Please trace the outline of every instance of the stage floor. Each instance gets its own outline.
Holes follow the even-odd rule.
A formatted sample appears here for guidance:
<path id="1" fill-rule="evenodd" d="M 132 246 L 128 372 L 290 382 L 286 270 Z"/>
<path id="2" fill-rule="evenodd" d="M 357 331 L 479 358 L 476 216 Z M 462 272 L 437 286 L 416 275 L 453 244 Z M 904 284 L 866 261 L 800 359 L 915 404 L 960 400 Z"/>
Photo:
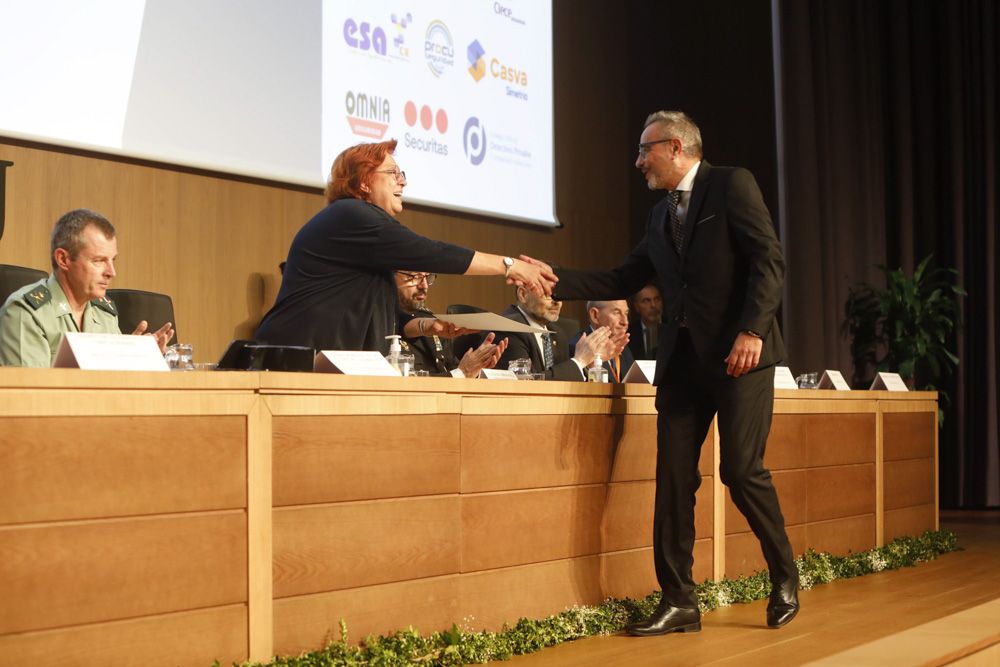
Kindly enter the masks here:
<path id="1" fill-rule="evenodd" d="M 569 667 L 635 665 L 789 666 L 816 663 L 824 665 L 941 665 L 965 658 L 963 665 L 1000 665 L 1000 511 L 984 512 L 941 512 L 941 528 L 955 532 L 962 550 L 910 568 L 826 584 L 800 594 L 802 609 L 794 622 L 779 631 L 765 627 L 765 601 L 735 605 L 703 615 L 703 632 L 641 639 L 620 635 L 575 641 L 511 660 L 508 664 L 532 667 Z"/>

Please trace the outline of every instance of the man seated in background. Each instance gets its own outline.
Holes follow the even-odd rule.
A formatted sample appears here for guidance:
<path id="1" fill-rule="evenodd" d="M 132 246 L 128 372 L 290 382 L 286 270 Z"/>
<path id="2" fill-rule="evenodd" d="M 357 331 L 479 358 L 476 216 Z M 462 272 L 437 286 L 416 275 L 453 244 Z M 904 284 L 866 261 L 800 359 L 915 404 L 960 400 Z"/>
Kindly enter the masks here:
<path id="1" fill-rule="evenodd" d="M 533 326 L 548 329 L 551 333 L 507 333 L 509 343 L 498 364 L 500 368 L 507 368 L 511 360 L 526 358 L 531 360 L 532 373 L 544 373 L 546 380 L 586 381 L 586 368 L 593 362 L 596 352 L 606 358 L 612 356 L 615 347 L 607 327 L 600 327 L 591 333 L 582 335 L 577 342 L 574 351 L 570 353 L 568 336 L 560 329 L 551 326 L 558 318 L 563 304 L 548 297 L 538 296 L 522 287 L 516 287 L 516 302 L 500 314 L 512 320 Z"/>
<path id="2" fill-rule="evenodd" d="M 635 359 L 651 360 L 655 359 L 658 345 L 658 339 L 663 307 L 661 293 L 656 283 L 649 283 L 631 297 L 631 302 L 635 315 L 628 330 L 630 337 L 628 345 Z"/>
<path id="3" fill-rule="evenodd" d="M 399 319 L 403 336 L 400 342 L 403 351 L 414 354 L 414 365 L 417 370 L 427 370 L 431 375 L 476 378 L 483 368 L 494 368 L 507 346 L 506 338 L 494 345 L 495 334 L 490 333 L 478 347 L 467 350 L 460 361 L 454 354 L 451 340 L 443 336 L 444 331 L 425 304 L 430 286 L 434 284 L 437 276 L 432 273 L 396 271 L 395 278 L 400 309 Z"/>
<path id="4" fill-rule="evenodd" d="M 117 258 L 117 242 L 114 227 L 103 215 L 86 209 L 76 209 L 65 214 L 56 222 L 51 239 L 51 261 L 53 272 L 49 277 L 28 285 L 12 293 L 0 309 L 0 366 L 51 367 L 64 334 L 68 332 L 109 333 L 120 334 L 117 312 L 113 302 L 105 296 L 116 273 L 114 263 Z M 168 322 L 153 334 L 162 352 L 173 335 L 172 324 Z M 144 334 L 148 324 L 142 320 L 132 334 Z"/>
<path id="5" fill-rule="evenodd" d="M 577 342 L 581 336 L 591 334 L 600 327 L 606 327 L 610 332 L 612 341 L 616 342 L 616 350 L 620 350 L 619 354 L 603 360 L 603 365 L 608 371 L 608 378 L 610 382 L 620 382 L 631 367 L 634 359 L 627 345 L 629 340 L 628 327 L 628 303 L 624 300 L 612 301 L 588 301 L 586 305 L 589 322 L 589 326 L 577 333 L 570 342 L 570 354 L 574 353 Z"/>

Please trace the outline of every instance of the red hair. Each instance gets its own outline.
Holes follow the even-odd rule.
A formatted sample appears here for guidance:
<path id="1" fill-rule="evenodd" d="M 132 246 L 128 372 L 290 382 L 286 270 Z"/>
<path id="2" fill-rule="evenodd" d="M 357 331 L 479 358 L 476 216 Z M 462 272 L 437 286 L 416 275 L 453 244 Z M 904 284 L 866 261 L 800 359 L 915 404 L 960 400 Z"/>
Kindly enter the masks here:
<path id="1" fill-rule="evenodd" d="M 361 144 L 345 149 L 334 160 L 325 192 L 327 203 L 344 198 L 356 198 L 368 201 L 369 193 L 362 191 L 362 185 L 370 185 L 375 171 L 396 148 L 398 142 L 394 139 L 388 141 Z"/>

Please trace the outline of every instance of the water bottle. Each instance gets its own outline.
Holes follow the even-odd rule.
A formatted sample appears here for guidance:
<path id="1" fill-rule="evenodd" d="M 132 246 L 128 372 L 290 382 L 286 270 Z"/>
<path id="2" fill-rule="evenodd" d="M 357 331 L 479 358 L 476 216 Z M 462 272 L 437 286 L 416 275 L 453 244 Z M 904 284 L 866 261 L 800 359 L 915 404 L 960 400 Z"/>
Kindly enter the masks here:
<path id="1" fill-rule="evenodd" d="M 595 354 L 594 360 L 592 364 L 588 369 L 587 374 L 587 378 L 589 382 L 608 383 L 608 371 L 603 366 L 603 361 L 600 354 Z"/>

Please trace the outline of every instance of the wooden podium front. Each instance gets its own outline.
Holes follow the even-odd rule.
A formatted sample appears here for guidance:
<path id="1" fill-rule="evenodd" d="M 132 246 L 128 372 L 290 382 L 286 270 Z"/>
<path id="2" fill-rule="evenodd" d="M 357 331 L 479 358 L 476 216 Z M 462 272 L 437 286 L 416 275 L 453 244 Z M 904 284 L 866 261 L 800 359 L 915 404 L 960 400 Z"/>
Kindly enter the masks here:
<path id="1" fill-rule="evenodd" d="M 208 665 L 318 649 L 347 622 L 351 640 L 412 625 L 426 633 L 447 627 L 491 628 L 614 596 L 644 596 L 657 588 L 650 553 L 656 416 L 652 387 L 425 378 L 367 378 L 291 373 L 120 373 L 2 368 L 0 383 L 0 664 Z M 839 553 L 866 549 L 904 534 L 937 528 L 935 393 L 778 391 L 767 455 L 796 553 L 809 547 Z M 696 521 L 696 579 L 744 574 L 763 565 L 756 542 L 718 480 L 718 444 L 714 428 L 703 446 Z"/>

